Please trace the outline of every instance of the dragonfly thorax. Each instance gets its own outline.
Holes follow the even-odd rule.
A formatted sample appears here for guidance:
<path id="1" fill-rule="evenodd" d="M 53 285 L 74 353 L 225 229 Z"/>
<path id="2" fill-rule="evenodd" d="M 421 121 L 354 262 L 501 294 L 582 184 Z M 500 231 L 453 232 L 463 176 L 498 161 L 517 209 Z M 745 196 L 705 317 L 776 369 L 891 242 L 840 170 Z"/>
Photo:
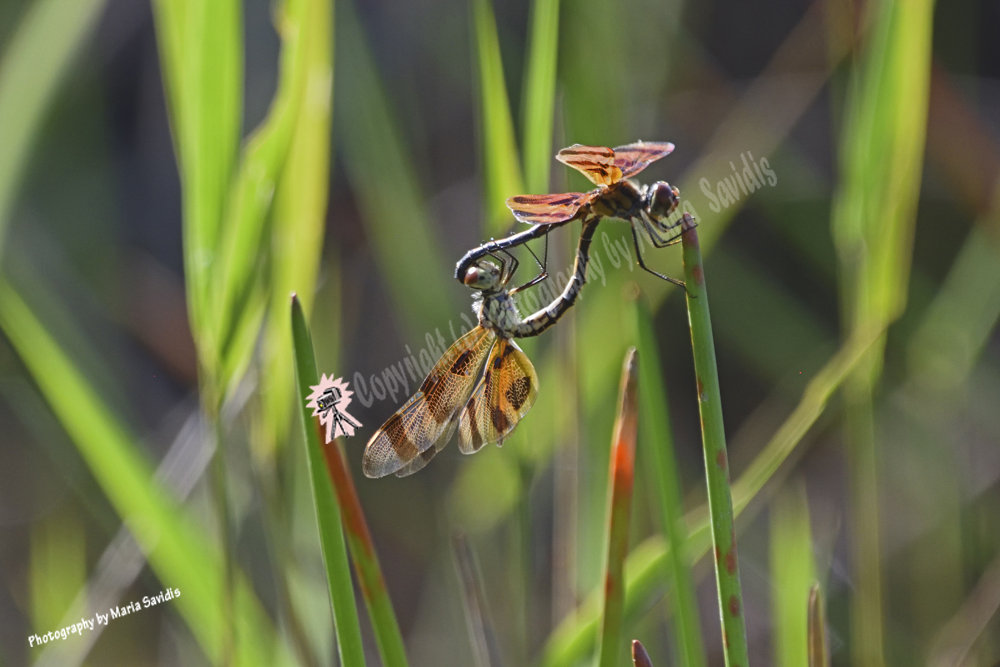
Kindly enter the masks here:
<path id="1" fill-rule="evenodd" d="M 646 203 L 645 188 L 629 180 L 625 180 L 608 187 L 590 203 L 590 209 L 592 213 L 602 217 L 617 218 L 624 220 L 638 219 Z"/>
<path id="2" fill-rule="evenodd" d="M 493 329 L 508 337 L 514 332 L 522 320 L 517 310 L 514 299 L 504 290 L 498 294 L 487 296 L 480 301 L 477 300 L 479 323 L 483 327 Z"/>

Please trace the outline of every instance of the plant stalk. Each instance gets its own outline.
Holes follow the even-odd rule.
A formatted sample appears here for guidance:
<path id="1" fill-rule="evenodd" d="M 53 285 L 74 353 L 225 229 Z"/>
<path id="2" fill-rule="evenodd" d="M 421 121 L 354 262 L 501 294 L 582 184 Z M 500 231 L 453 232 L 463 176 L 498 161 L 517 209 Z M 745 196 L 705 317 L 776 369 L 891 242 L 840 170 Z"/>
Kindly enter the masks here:
<path id="1" fill-rule="evenodd" d="M 690 230 L 682 236 L 684 270 L 687 290 L 687 300 L 701 421 L 715 568 L 722 624 L 725 663 L 727 667 L 748 667 L 748 650 L 738 561 L 733 507 L 731 495 L 721 396 L 703 264 L 696 230 Z"/>

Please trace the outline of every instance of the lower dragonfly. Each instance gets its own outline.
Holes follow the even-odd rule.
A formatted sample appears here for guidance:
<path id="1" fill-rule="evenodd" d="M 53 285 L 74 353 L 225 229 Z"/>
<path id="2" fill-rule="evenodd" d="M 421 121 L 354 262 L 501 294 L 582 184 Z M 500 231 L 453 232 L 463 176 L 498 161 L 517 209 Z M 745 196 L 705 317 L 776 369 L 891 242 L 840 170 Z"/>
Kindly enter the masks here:
<path id="1" fill-rule="evenodd" d="M 365 449 L 362 466 L 365 476 L 375 478 L 394 473 L 400 477 L 412 474 L 424 467 L 449 441 L 457 427 L 459 434 L 459 450 L 465 454 L 474 453 L 490 442 L 500 445 L 532 407 L 538 393 L 538 377 L 531 362 L 513 339 L 537 336 L 553 325 L 574 304 L 585 281 L 591 243 L 599 219 L 585 221 L 578 245 L 573 274 L 562 293 L 546 307 L 523 319 L 518 314 L 512 295 L 537 281 L 507 290 L 517 264 L 505 250 L 488 254 L 500 262 L 499 266 L 485 258 L 469 264 L 463 277 L 464 284 L 477 291 L 473 301 L 479 324 L 449 348 L 429 373 L 417 392 L 372 436 Z"/>
<path id="2" fill-rule="evenodd" d="M 598 187 L 588 192 L 514 196 L 506 202 L 518 221 L 534 225 L 530 229 L 499 240 L 492 240 L 468 252 L 457 264 L 455 277 L 462 281 L 470 265 L 482 258 L 544 236 L 546 240 L 546 260 L 548 233 L 553 229 L 578 219 L 585 222 L 610 218 L 617 218 L 629 222 L 636 251 L 637 261 L 641 268 L 657 277 L 683 287 L 683 282 L 660 273 L 646 266 L 639 244 L 640 231 L 657 249 L 678 243 L 682 234 L 697 225 L 695 219 L 685 211 L 675 222 L 670 220 L 677 210 L 680 202 L 680 191 L 662 180 L 647 187 L 628 179 L 674 150 L 674 144 L 667 142 L 640 142 L 614 148 L 574 145 L 561 150 L 555 158 L 579 171 Z M 543 272 L 530 284 L 534 284 L 547 277 L 545 265 L 526 245 Z"/>

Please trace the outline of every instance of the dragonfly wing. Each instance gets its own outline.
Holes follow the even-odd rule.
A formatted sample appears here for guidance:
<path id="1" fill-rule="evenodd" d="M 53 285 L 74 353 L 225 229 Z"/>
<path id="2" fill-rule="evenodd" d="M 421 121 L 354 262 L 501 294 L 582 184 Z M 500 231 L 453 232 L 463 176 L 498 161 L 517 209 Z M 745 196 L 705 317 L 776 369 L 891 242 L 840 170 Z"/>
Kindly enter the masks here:
<path id="1" fill-rule="evenodd" d="M 640 142 L 614 148 L 614 163 L 622 172 L 621 178 L 628 178 L 637 174 L 653 162 L 662 158 L 674 151 L 674 144 L 667 142 Z"/>
<path id="2" fill-rule="evenodd" d="M 471 393 L 483 362 L 496 340 L 496 332 L 481 327 L 477 327 L 452 344 L 425 379 L 417 393 L 376 432 L 366 446 L 363 458 L 363 473 L 369 477 L 381 477 L 404 469 L 432 448 L 440 449 L 447 444 L 446 439 L 437 446 L 444 435 L 450 435 L 453 431 L 448 428 L 457 417 Z"/>
<path id="3" fill-rule="evenodd" d="M 531 195 L 520 195 L 512 197 L 506 200 L 506 204 L 511 210 L 518 221 L 530 224 L 555 224 L 570 220 L 578 213 L 579 209 L 593 198 L 594 192 L 574 193 Z"/>
<path id="4" fill-rule="evenodd" d="M 491 354 L 486 366 L 483 377 L 462 413 L 459 425 L 459 448 L 464 453 L 473 453 L 488 443 L 502 441 L 531 409 L 537 396 L 538 380 L 534 367 L 528 358 L 512 339 L 502 339 Z"/>
<path id="5" fill-rule="evenodd" d="M 560 150 L 556 157 L 561 162 L 580 171 L 590 180 L 597 185 L 609 186 L 619 181 L 623 178 L 621 169 L 616 165 L 616 155 L 614 150 L 606 147 L 598 147 L 576 144 Z"/>

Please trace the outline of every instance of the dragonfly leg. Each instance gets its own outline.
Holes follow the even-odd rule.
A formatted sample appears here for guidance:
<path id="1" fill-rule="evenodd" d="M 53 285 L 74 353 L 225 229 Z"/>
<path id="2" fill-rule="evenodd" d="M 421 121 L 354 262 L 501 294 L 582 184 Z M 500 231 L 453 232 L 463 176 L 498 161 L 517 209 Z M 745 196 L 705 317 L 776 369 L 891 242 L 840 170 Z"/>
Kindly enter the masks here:
<path id="1" fill-rule="evenodd" d="M 501 275 L 500 278 L 502 285 L 506 285 L 517 269 L 519 264 L 517 259 L 503 248 L 496 248 L 496 253 L 501 253 L 508 258 L 504 259 L 491 251 L 487 251 L 487 254 L 497 260 L 500 264 Z"/>
<path id="2" fill-rule="evenodd" d="M 526 243 L 525 246 L 532 255 L 541 270 L 540 274 L 528 282 L 515 288 L 509 292 L 512 295 L 522 290 L 540 283 L 548 278 L 547 267 L 548 234 L 546 235 L 542 261 L 540 261 L 532 249 Z"/>
<path id="3" fill-rule="evenodd" d="M 685 287 L 684 282 L 670 277 L 660 273 L 646 266 L 643 259 L 640 247 L 635 223 L 633 221 L 631 228 L 634 244 L 636 250 L 638 263 L 642 269 L 662 279 L 681 287 Z"/>
<path id="4" fill-rule="evenodd" d="M 652 244 L 657 248 L 661 248 L 670 246 L 680 242 L 682 234 L 689 229 L 693 228 L 696 224 L 693 217 L 685 213 L 678 222 L 668 227 L 661 227 L 643 215 L 641 219 L 645 230 Z M 665 232 L 669 234 L 667 238 L 661 237 L 657 230 Z"/>

